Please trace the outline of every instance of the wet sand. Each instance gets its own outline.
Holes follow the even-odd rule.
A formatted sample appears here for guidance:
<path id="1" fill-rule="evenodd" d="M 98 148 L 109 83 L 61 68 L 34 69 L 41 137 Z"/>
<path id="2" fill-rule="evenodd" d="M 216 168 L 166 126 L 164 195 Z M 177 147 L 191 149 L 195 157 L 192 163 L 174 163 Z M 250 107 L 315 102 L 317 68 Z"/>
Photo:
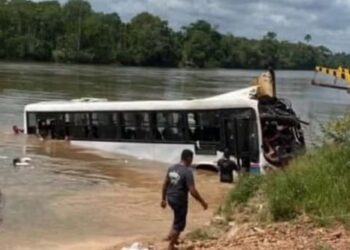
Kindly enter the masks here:
<path id="1" fill-rule="evenodd" d="M 161 186 L 167 166 L 157 163 L 140 161 L 121 156 L 103 153 L 75 147 L 66 142 L 40 141 L 36 137 L 18 136 L 1 133 L 0 155 L 9 157 L 0 161 L 0 187 L 5 198 L 2 211 L 3 222 L 0 228 L 1 237 L 0 241 L 1 249 L 54 249 L 104 249 L 122 242 L 145 237 L 163 237 L 167 234 L 171 221 L 171 213 L 169 209 L 163 210 L 159 207 Z M 207 211 L 203 211 L 200 205 L 191 200 L 189 216 L 188 231 L 207 223 L 222 201 L 228 186 L 219 184 L 216 174 L 203 172 L 195 172 L 198 188 L 209 203 L 211 208 Z M 28 167 L 16 168 L 12 167 L 10 163 L 13 157 L 23 155 L 30 156 L 33 160 L 33 168 Z"/>

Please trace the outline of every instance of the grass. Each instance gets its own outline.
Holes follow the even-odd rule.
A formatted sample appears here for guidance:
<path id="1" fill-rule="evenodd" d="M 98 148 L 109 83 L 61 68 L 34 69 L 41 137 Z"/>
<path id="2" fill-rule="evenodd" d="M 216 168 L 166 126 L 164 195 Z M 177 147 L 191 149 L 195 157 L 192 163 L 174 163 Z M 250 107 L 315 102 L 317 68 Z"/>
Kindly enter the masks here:
<path id="1" fill-rule="evenodd" d="M 318 220 L 327 221 L 332 221 L 336 220 L 344 222 L 350 221 L 350 143 L 342 144 L 327 144 L 316 150 L 299 158 L 293 162 L 287 171 L 277 173 L 267 178 L 265 192 L 268 202 L 270 211 L 274 220 L 279 221 L 289 220 L 294 218 L 300 214 L 305 213 Z"/>
<path id="2" fill-rule="evenodd" d="M 225 202 L 222 208 L 221 207 L 221 212 L 226 216 L 231 213 L 235 206 L 242 204 L 244 205 L 246 203 L 253 197 L 258 190 L 263 180 L 263 176 L 255 175 L 248 175 L 240 178 L 236 186 L 233 188 L 231 190 L 228 194 L 226 198 Z"/>
<path id="3" fill-rule="evenodd" d="M 350 114 L 340 119 L 330 122 L 324 129 L 324 142 L 322 146 L 295 160 L 286 171 L 278 172 L 266 179 L 266 183 L 264 192 L 268 201 L 270 212 L 274 220 L 279 221 L 291 220 L 301 214 L 306 214 L 313 218 L 322 225 L 327 225 L 336 221 L 349 225 L 350 223 Z"/>
<path id="4" fill-rule="evenodd" d="M 246 176 L 240 179 L 236 186 L 230 192 L 220 212 L 227 217 L 239 205 L 245 205 L 258 191 L 267 207 L 268 213 L 274 221 L 286 221 L 291 220 L 303 214 L 307 215 L 322 225 L 328 225 L 334 222 L 340 222 L 348 226 L 350 225 L 350 116 L 345 116 L 343 119 L 332 122 L 324 132 L 325 138 L 323 146 L 316 148 L 294 160 L 287 169 L 270 173 L 265 176 Z"/>

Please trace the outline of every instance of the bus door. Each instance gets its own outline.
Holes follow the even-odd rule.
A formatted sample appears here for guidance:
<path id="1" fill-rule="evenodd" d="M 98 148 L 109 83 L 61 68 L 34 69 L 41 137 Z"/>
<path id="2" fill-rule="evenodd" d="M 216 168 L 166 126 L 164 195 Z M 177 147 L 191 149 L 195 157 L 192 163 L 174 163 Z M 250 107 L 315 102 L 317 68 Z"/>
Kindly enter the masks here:
<path id="1" fill-rule="evenodd" d="M 237 147 L 238 140 L 236 132 L 237 124 L 237 123 L 236 119 L 225 119 L 224 122 L 224 148 L 229 150 L 233 156 L 238 156 Z"/>
<path id="2" fill-rule="evenodd" d="M 241 167 L 246 171 L 249 172 L 250 169 L 251 155 L 250 139 L 252 134 L 252 132 L 250 128 L 251 120 L 249 117 L 238 117 L 236 121 L 236 132 L 238 136 L 237 139 L 237 148 L 238 154 L 240 158 Z"/>
<path id="3" fill-rule="evenodd" d="M 256 138 L 256 133 L 253 125 L 254 120 L 249 109 L 246 111 L 235 111 L 235 113 L 231 112 L 230 114 L 223 114 L 223 123 L 222 146 L 223 150 L 226 148 L 230 150 L 232 156 L 237 160 L 237 164 L 248 170 L 251 162 L 257 159 L 251 159 L 252 153 Z"/>
<path id="4" fill-rule="evenodd" d="M 237 163 L 239 167 L 241 166 L 240 155 L 238 144 L 239 140 L 239 135 L 237 132 L 237 118 L 231 115 L 230 116 L 226 116 L 223 120 L 222 146 L 222 150 L 228 149 L 233 157 L 235 158 Z"/>

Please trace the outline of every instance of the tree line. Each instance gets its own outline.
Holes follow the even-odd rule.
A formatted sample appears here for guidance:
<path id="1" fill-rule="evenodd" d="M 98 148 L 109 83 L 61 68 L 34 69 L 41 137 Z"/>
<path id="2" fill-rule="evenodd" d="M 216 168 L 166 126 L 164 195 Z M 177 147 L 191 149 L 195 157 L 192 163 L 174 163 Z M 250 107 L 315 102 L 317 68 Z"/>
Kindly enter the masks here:
<path id="1" fill-rule="evenodd" d="M 124 23 L 117 13 L 100 13 L 93 10 L 89 2 L 82 0 L 70 0 L 62 5 L 57 1 L 34 2 L 27 0 L 0 0 L 0 60 L 24 60 L 50 62 L 48 61 L 79 63 L 117 63 L 123 65 L 142 66 L 177 67 L 212 67 L 235 68 L 264 68 L 269 65 L 279 69 L 312 69 L 317 64 L 333 67 L 343 66 L 350 67 L 350 55 L 343 53 L 334 53 L 325 46 L 310 46 L 311 35 L 306 34 L 303 42 L 295 43 L 279 40 L 276 33 L 270 32 L 260 39 L 249 39 L 219 32 L 216 27 L 203 20 L 199 20 L 186 26 L 179 30 L 175 30 L 169 27 L 168 22 L 159 17 L 146 12 L 141 13 L 132 18 L 130 22 Z"/>

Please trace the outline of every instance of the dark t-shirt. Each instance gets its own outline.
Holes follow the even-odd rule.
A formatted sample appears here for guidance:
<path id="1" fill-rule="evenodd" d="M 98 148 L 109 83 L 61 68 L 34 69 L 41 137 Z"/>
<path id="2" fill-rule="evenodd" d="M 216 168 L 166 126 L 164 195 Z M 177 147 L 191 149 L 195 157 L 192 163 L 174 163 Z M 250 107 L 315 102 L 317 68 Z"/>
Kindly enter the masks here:
<path id="1" fill-rule="evenodd" d="M 226 158 L 223 158 L 218 161 L 218 165 L 220 174 L 220 181 L 223 182 L 228 183 L 232 183 L 233 181 L 233 171 L 238 169 L 236 164 L 235 162 L 231 160 Z"/>
<path id="2" fill-rule="evenodd" d="M 177 165 L 172 166 L 168 169 L 167 176 L 169 183 L 167 190 L 167 198 L 172 201 L 176 203 L 187 203 L 188 199 L 188 195 L 189 189 L 193 184 L 194 186 L 194 180 L 193 173 L 191 169 L 185 166 L 179 164 L 175 164 Z"/>

